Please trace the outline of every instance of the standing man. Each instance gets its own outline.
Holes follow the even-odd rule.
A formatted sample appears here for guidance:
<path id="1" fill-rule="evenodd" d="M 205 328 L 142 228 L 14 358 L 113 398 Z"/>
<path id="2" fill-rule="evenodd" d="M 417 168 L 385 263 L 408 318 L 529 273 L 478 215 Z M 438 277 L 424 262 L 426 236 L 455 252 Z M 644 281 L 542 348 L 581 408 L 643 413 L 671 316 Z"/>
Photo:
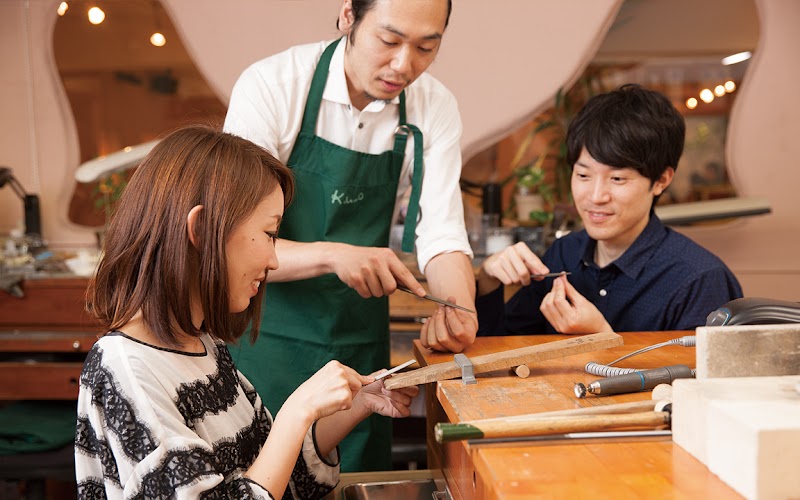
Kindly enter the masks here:
<path id="1" fill-rule="evenodd" d="M 688 238 L 662 225 L 653 210 L 656 201 L 671 183 L 684 146 L 685 128 L 684 119 L 665 96 L 636 85 L 626 85 L 614 91 L 591 98 L 570 123 L 567 134 L 567 161 L 573 166 L 571 189 L 575 206 L 585 229 L 557 240 L 541 260 L 523 243 L 518 243 L 488 258 L 479 272 L 477 305 L 480 322 L 479 335 L 494 335 L 552 333 L 592 333 L 606 331 L 692 330 L 704 324 L 707 315 L 729 301 L 743 296 L 740 284 L 720 259 Z M 522 284 L 522 288 L 504 305 L 503 284 Z M 532 280 L 530 275 L 551 272 L 571 272 L 554 279 Z"/>
<path id="2" fill-rule="evenodd" d="M 336 25 L 346 36 L 339 40 L 299 46 L 257 62 L 244 71 L 234 87 L 224 129 L 263 146 L 294 170 L 297 189 L 295 199 L 284 215 L 277 247 L 280 268 L 269 273 L 263 324 L 257 343 L 230 347 L 239 369 L 250 379 L 269 408 L 277 410 L 297 386 L 333 358 L 366 375 L 389 365 L 388 296 L 402 283 L 423 296 L 424 289 L 388 246 L 391 222 L 397 217 L 404 192 L 411 190 L 403 239 L 403 251 L 417 251 L 419 268 L 425 272 L 431 293 L 473 309 L 475 284 L 459 186 L 461 165 L 460 142 L 462 127 L 455 97 L 439 82 L 425 72 L 437 54 L 451 13 L 451 0 L 343 0 Z M 391 424 L 388 419 L 368 418 L 342 444 L 342 471 L 390 469 Z M 440 308 L 422 331 L 422 342 L 434 349 L 460 352 L 475 340 L 477 316 L 450 308 Z M 267 373 L 263 366 L 280 367 Z"/>

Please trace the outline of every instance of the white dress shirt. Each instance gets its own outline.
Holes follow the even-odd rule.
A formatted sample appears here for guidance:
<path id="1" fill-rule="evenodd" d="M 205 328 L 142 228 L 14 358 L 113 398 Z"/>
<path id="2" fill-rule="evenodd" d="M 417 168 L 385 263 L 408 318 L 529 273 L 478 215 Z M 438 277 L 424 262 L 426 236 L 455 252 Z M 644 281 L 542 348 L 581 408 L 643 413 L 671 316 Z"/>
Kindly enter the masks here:
<path id="1" fill-rule="evenodd" d="M 472 256 L 465 227 L 462 201 L 459 183 L 461 168 L 460 141 L 462 126 L 455 97 L 444 85 L 425 72 L 406 89 L 406 105 L 407 121 L 422 130 L 424 146 L 424 174 L 420 199 L 420 218 L 416 230 L 416 249 L 419 268 L 423 271 L 430 259 L 442 253 L 459 252 Z M 295 47 L 257 62 L 244 71 L 234 86 L 224 126 L 225 131 L 246 138 L 267 149 L 283 163 L 287 162 L 301 127 L 304 109 L 314 71 L 321 54 L 330 42 L 320 42 Z M 316 134 L 326 140 L 348 149 L 377 155 L 394 147 L 394 132 L 399 120 L 399 97 L 390 101 L 374 100 L 361 111 L 351 105 L 344 72 L 344 55 L 345 41 L 342 37 L 333 55 L 317 122 Z M 393 220 L 397 220 L 402 198 L 410 186 L 413 169 L 414 146 L 413 135 L 409 137 L 396 197 Z"/>

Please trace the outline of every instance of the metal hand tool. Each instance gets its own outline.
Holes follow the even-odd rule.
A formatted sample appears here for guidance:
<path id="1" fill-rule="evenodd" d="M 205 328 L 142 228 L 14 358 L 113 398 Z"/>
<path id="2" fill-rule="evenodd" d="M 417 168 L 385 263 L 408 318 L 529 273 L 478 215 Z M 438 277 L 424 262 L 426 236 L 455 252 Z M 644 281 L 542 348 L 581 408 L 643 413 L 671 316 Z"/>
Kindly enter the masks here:
<path id="1" fill-rule="evenodd" d="M 471 313 L 475 313 L 475 311 L 469 309 L 451 302 L 426 294 L 424 297 L 420 297 L 414 292 L 408 288 L 398 285 L 397 289 L 411 294 L 419 298 L 428 300 L 451 307 L 465 311 Z"/>

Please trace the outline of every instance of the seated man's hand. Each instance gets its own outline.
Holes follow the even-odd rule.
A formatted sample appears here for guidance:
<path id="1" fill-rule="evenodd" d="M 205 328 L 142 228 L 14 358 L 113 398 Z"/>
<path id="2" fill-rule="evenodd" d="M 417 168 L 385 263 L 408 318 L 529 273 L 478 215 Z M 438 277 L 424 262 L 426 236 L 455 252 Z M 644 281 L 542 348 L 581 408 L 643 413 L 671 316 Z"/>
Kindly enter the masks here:
<path id="1" fill-rule="evenodd" d="M 459 353 L 474 342 L 477 333 L 478 323 L 476 315 L 450 307 L 440 305 L 430 318 L 426 321 L 421 330 L 420 339 L 422 346 L 438 351 Z M 448 297 L 448 301 L 455 302 L 455 297 Z"/>
<path id="2" fill-rule="evenodd" d="M 580 294 L 569 282 L 566 276 L 560 276 L 554 280 L 552 289 L 544 298 L 540 306 L 540 310 L 548 321 L 559 333 L 570 334 L 608 332 L 613 330 L 597 307 Z"/>
<path id="3" fill-rule="evenodd" d="M 477 282 L 477 292 L 478 296 L 486 295 L 499 287 L 501 283 L 505 285 L 530 285 L 532 274 L 544 274 L 550 271 L 524 242 L 519 242 L 487 258 L 481 267 Z"/>
<path id="4" fill-rule="evenodd" d="M 425 290 L 414 277 L 412 272 L 402 263 L 394 252 L 390 248 L 370 247 L 364 247 L 342 244 L 337 249 L 338 254 L 332 267 L 340 280 L 358 292 L 363 298 L 388 296 L 396 290 L 398 283 L 402 284 L 421 296 L 425 295 Z"/>

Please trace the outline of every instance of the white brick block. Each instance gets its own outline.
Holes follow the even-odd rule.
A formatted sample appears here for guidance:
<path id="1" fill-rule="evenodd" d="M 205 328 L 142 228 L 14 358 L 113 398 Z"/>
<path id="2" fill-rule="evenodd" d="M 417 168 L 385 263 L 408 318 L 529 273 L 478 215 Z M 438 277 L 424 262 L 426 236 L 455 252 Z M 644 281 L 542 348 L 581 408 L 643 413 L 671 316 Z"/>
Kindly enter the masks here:
<path id="1" fill-rule="evenodd" d="M 800 392 L 797 388 L 800 384 L 800 376 L 780 377 L 752 377 L 707 379 L 703 380 L 679 379 L 674 382 L 672 396 L 673 402 L 672 429 L 674 442 L 688 451 L 733 488 L 748 498 L 760 499 L 785 498 L 800 498 Z"/>
<path id="2" fill-rule="evenodd" d="M 700 327 L 696 329 L 697 344 L 696 351 L 696 378 L 701 379 L 723 377 L 755 377 L 800 375 L 800 324 L 783 324 L 781 325 L 756 325 L 713 327 Z"/>
<path id="3" fill-rule="evenodd" d="M 762 500 L 800 498 L 800 393 L 794 401 L 787 400 L 775 401 L 710 401 L 708 417 L 713 424 L 708 429 L 708 469 L 746 498 Z"/>

